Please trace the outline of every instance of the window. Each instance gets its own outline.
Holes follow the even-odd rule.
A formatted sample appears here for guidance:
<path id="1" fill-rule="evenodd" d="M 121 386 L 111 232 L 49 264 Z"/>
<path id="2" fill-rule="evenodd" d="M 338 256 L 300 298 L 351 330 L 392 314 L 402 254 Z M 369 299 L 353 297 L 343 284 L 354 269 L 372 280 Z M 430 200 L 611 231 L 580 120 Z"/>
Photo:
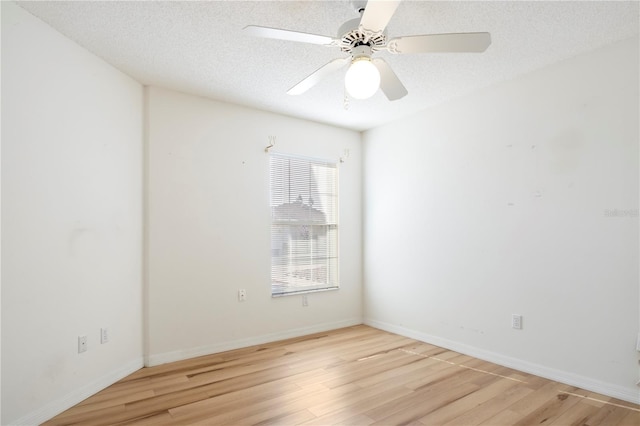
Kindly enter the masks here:
<path id="1" fill-rule="evenodd" d="M 271 276 L 272 296 L 278 296 L 338 288 L 338 216 L 337 167 L 335 163 L 324 161 L 272 153 L 270 159 L 271 247 Z"/>

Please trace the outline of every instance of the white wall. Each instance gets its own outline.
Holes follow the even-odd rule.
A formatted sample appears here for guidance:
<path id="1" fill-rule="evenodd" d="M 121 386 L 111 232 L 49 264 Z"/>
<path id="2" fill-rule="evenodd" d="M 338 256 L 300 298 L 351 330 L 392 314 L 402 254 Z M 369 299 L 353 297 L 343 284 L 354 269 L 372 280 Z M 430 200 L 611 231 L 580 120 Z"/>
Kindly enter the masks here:
<path id="1" fill-rule="evenodd" d="M 625 41 L 554 65 L 364 134 L 365 228 L 365 322 L 525 370 L 638 402 L 638 356 L 634 345 L 640 328 L 638 251 L 639 134 L 638 39 Z M 523 331 L 510 329 L 512 313 L 524 315 Z M 615 208 L 619 217 L 607 217 Z"/>
<path id="2" fill-rule="evenodd" d="M 2 374 L 1 362 L 2 358 L 1 331 L 1 310 L 2 302 L 1 298 L 2 278 L 2 244 L 0 244 L 0 424 L 2 420 Z M 2 33 L 1 29 L 2 15 L 2 7 L 0 7 L 0 47 L 2 44 Z M 0 224 L 2 220 L 2 215 L 1 178 L 0 181 Z M 1 153 L 1 136 L 0 139 L 0 177 L 2 168 L 1 166 L 2 162 Z M 2 228 L 0 225 L 0 243 L 2 240 Z M 2 59 L 0 54 L 0 71 L 2 68 Z M 2 120 L 0 118 L 0 130 Z M 0 85 L 0 94 L 1 92 L 1 83 Z M 2 109 L 0 105 L 0 114 Z M 1 46 L 0 51 L 1 53 Z"/>
<path id="3" fill-rule="evenodd" d="M 147 269 L 147 322 L 148 364 L 152 365 L 198 355 L 362 322 L 361 300 L 361 145 L 359 133 L 155 88 L 147 88 Z M 339 166 L 340 192 L 340 290 L 309 294 L 309 307 L 302 307 L 301 296 L 270 298 L 270 225 L 268 155 L 264 152 L 270 136 L 276 136 L 275 151 L 336 160 L 349 148 L 351 156 Z M 247 289 L 248 300 L 241 303 L 236 300 L 239 288 Z"/>
<path id="4" fill-rule="evenodd" d="M 39 423 L 142 365 L 142 210 L 143 90 L 141 86 L 12 3 L 2 2 L 2 406 L 2 424 Z M 77 353 L 78 335 L 88 335 L 89 350 L 82 354 Z M 112 340 L 103 346 L 99 342 L 100 327 L 109 327 Z"/>

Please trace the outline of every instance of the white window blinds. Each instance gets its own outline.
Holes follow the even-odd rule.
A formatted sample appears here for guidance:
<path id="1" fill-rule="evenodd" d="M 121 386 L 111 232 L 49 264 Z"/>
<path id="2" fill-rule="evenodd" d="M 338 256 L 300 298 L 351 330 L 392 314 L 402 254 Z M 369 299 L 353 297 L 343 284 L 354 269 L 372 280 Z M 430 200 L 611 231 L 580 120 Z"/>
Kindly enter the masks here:
<path id="1" fill-rule="evenodd" d="M 271 153 L 270 160 L 270 197 L 272 222 L 271 229 L 271 268 L 272 296 L 277 296 L 338 288 L 338 180 L 336 164 L 324 161 Z"/>

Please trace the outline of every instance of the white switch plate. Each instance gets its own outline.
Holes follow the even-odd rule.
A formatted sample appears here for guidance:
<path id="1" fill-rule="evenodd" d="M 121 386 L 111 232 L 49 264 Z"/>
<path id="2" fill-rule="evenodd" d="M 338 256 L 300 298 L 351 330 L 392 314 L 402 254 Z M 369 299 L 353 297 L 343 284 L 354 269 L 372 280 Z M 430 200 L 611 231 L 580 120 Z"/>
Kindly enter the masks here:
<path id="1" fill-rule="evenodd" d="M 238 292 L 238 301 L 242 302 L 245 301 L 246 301 L 247 296 L 246 289 L 239 289 Z"/>
<path id="2" fill-rule="evenodd" d="M 104 344 L 109 342 L 109 330 L 106 328 L 101 328 L 101 344 Z"/>
<path id="3" fill-rule="evenodd" d="M 638 333 L 637 340 L 636 349 L 639 353 L 640 351 L 640 333 Z"/>

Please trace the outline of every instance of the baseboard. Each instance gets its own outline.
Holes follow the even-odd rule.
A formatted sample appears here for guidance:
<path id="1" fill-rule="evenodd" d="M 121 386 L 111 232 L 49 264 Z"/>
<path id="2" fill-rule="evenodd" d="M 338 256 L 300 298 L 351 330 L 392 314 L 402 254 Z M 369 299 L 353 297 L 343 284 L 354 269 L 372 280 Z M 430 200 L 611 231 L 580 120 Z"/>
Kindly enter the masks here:
<path id="1" fill-rule="evenodd" d="M 164 353 L 150 355 L 145 358 L 145 366 L 149 367 L 158 365 L 222 352 L 287 339 L 352 326 L 363 324 L 361 317 L 351 319 L 314 325 L 312 326 L 286 330 L 274 333 L 230 341 Z"/>
<path id="2" fill-rule="evenodd" d="M 138 358 L 115 370 L 83 386 L 64 396 L 21 418 L 7 423 L 9 425 L 38 425 L 46 421 L 70 408 L 121 379 L 138 370 L 143 367 L 143 358 Z"/>
<path id="3" fill-rule="evenodd" d="M 521 360 L 446 339 L 396 325 L 370 319 L 365 319 L 364 324 L 379 329 L 414 339 L 451 350 L 500 365 L 562 383 L 577 387 L 636 404 L 640 404 L 640 394 L 637 389 L 630 389 L 586 377 Z"/>

